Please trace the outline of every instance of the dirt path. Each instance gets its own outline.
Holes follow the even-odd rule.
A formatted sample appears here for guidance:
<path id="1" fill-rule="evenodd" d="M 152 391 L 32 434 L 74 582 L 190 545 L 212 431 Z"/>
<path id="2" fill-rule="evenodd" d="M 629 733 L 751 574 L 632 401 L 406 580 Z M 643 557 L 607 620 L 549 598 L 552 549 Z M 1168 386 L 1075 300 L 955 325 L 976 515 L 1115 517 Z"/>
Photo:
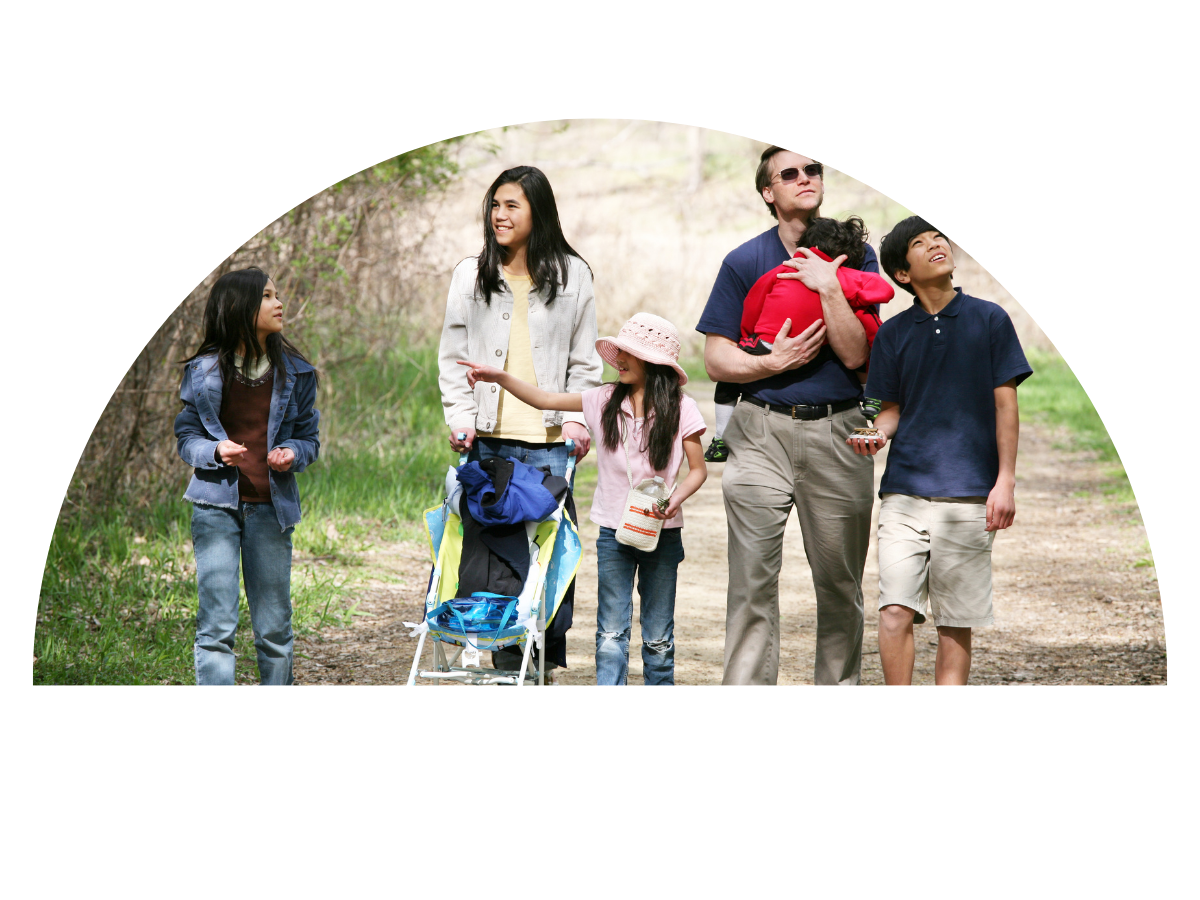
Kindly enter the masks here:
<path id="1" fill-rule="evenodd" d="M 1012 529 L 997 536 L 993 552 L 996 626 L 976 631 L 972 683 L 1113 684 L 1166 683 L 1166 651 L 1157 584 L 1140 518 L 1134 510 L 1104 499 L 1105 469 L 1084 453 L 1068 453 L 1056 447 L 1062 436 L 1025 424 L 1018 461 L 1018 519 Z M 351 626 L 298 642 L 297 683 L 404 683 L 416 643 L 400 623 L 419 618 L 429 569 L 428 545 L 400 541 L 364 558 L 366 579 L 357 597 L 361 614 Z M 687 557 L 681 568 L 676 614 L 676 675 L 678 684 L 721 683 L 727 574 L 725 520 L 720 481 L 722 464 L 709 466 L 710 478 L 685 507 L 684 541 Z M 785 537 L 785 565 L 780 582 L 781 630 L 780 684 L 812 683 L 816 601 L 794 516 Z M 569 669 L 560 674 L 560 684 L 594 684 L 594 624 L 596 620 L 596 526 L 587 520 L 588 495 L 579 501 L 585 553 L 577 585 L 575 624 L 567 636 Z M 867 622 L 864 644 L 863 684 L 882 684 L 876 637 L 877 565 L 873 531 L 864 580 Z M 936 631 L 929 624 L 917 627 L 916 683 L 932 683 Z M 688 387 L 712 427 L 711 383 L 694 382 Z M 635 616 L 630 665 L 630 683 L 641 683 L 640 640 Z M 876 481 L 884 471 L 882 458 L 876 465 Z"/>

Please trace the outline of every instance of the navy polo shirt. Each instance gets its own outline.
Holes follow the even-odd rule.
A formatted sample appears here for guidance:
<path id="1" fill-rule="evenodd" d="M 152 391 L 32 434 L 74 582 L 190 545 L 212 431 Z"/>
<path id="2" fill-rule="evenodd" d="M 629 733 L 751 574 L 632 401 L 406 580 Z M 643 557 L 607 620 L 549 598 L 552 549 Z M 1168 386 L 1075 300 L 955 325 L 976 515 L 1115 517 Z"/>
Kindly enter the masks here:
<path id="1" fill-rule="evenodd" d="M 782 243 L 776 226 L 731 251 L 723 262 L 696 330 L 702 333 L 720 334 L 736 342 L 741 339 L 741 320 L 745 298 L 756 281 L 791 257 Z M 825 345 L 811 362 L 802 367 L 741 385 L 742 393 L 764 402 L 788 406 L 802 404 L 823 405 L 861 397 L 861 385 L 856 375 L 844 366 L 829 346 Z M 879 269 L 874 249 L 867 245 L 861 271 L 878 273 Z"/>
<path id="2" fill-rule="evenodd" d="M 994 390 L 1012 378 L 1019 384 L 1032 373 L 1008 315 L 999 305 L 973 297 L 955 288 L 957 296 L 937 314 L 929 314 L 915 299 L 911 307 L 883 323 L 874 341 L 865 395 L 879 400 L 897 402 L 901 408 L 898 429 L 891 443 L 880 491 L 927 497 L 988 496 L 999 473 Z"/>

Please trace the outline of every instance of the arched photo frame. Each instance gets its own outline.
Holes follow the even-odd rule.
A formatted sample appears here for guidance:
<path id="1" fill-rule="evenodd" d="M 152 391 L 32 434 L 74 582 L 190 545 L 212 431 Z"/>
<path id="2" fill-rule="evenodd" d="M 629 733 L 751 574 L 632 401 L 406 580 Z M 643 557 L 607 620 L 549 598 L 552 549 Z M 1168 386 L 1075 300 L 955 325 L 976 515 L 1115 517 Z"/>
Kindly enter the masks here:
<path id="1" fill-rule="evenodd" d="M 1087 334 L 1076 329 L 1070 317 L 1070 305 L 1054 290 L 1045 289 L 1043 265 L 1035 269 L 1021 253 L 1014 253 L 1003 222 L 1004 199 L 996 190 L 958 191 L 935 190 L 929 186 L 939 170 L 954 170 L 923 155 L 892 151 L 873 160 L 856 146 L 842 163 L 836 145 L 828 151 L 812 147 L 830 166 L 882 187 L 882 195 L 908 205 L 907 191 L 913 191 L 912 208 L 938 223 L 988 265 L 989 274 L 1011 289 L 1087 384 L 1097 360 Z M 394 143 L 389 150 L 367 150 L 352 163 L 348 155 L 312 156 L 310 168 L 301 171 L 290 165 L 277 174 L 263 168 L 236 180 L 237 191 L 211 191 L 210 201 L 200 220 L 163 241 L 161 246 L 174 245 L 182 270 L 170 269 L 162 309 L 168 311 L 169 301 L 197 286 L 197 276 L 216 269 L 236 246 L 305 199 L 343 178 L 397 154 Z M 116 335 L 108 351 L 96 365 L 99 371 L 94 379 L 95 414 L 85 412 L 81 418 L 92 422 L 147 338 L 133 333 L 135 326 Z M 786 134 L 767 134 L 756 128 L 763 140 L 807 146 L 812 142 Z M 1105 415 L 1105 423 L 1120 443 L 1121 418 Z M 87 435 L 76 432 L 66 438 L 79 452 Z M 143 300 L 146 319 L 154 318 L 158 300 Z M 419 137 L 422 146 L 449 137 L 449 133 Z M 1100 413 L 1105 414 L 1105 394 L 1092 391 Z M 992 258 L 985 249 L 992 240 L 1000 248 Z M 705 122 L 704 126 L 724 133 L 727 128 Z M 917 202 L 916 193 L 931 197 L 929 203 Z M 217 182 L 229 174 L 215 168 Z M 209 190 L 199 178 L 195 190 Z M 1022 286 L 1034 279 L 1027 294 Z M 181 263 L 185 257 L 198 263 Z"/>

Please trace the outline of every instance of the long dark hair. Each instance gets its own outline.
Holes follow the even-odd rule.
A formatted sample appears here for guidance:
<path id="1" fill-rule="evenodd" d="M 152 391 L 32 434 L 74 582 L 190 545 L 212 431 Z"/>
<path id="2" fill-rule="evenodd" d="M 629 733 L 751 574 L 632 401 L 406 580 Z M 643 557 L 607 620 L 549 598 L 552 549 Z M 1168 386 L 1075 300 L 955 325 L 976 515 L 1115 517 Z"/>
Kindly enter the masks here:
<path id="1" fill-rule="evenodd" d="M 205 354 L 216 352 L 222 380 L 228 384 L 234 373 L 233 357 L 240 347 L 244 350 L 243 368 L 249 372 L 264 354 L 278 372 L 284 371 L 284 353 L 308 362 L 302 353 L 279 332 L 267 336 L 264 348 L 257 338 L 256 321 L 265 288 L 270 279 L 267 273 L 256 266 L 224 273 L 212 287 L 204 312 L 204 338 L 198 350 L 182 362 L 187 363 Z"/>
<path id="2" fill-rule="evenodd" d="M 568 255 L 583 259 L 568 243 L 563 235 L 553 191 L 547 178 L 540 169 L 530 166 L 517 166 L 501 173 L 488 190 L 482 205 L 484 246 L 479 255 L 475 297 L 489 303 L 491 294 L 501 292 L 500 268 L 505 254 L 496 239 L 491 220 L 492 206 L 496 191 L 505 184 L 515 183 L 521 188 L 530 206 L 532 228 L 526 248 L 527 266 L 534 290 L 548 285 L 547 303 L 553 302 L 560 286 L 566 286 L 568 274 Z"/>
<path id="3" fill-rule="evenodd" d="M 648 450 L 652 470 L 664 471 L 670 462 L 673 447 L 679 428 L 682 393 L 678 375 L 672 367 L 653 363 L 645 363 L 645 383 L 643 400 L 644 412 L 643 435 L 646 446 L 635 448 L 643 452 Z M 618 382 L 603 409 L 601 419 L 604 447 L 610 451 L 616 451 L 623 441 L 620 431 L 621 404 L 633 391 L 633 386 Z"/>

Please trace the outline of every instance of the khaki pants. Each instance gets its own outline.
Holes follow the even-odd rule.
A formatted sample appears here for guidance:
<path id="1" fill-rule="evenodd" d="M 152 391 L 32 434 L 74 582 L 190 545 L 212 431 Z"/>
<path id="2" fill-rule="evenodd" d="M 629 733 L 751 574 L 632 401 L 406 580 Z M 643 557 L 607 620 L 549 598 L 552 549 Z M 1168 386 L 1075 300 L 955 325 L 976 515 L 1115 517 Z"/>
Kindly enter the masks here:
<path id="1" fill-rule="evenodd" d="M 814 421 L 796 419 L 744 402 L 738 404 L 724 436 L 731 453 L 721 480 L 727 517 L 729 574 L 724 672 L 724 684 L 777 684 L 779 645 L 778 583 L 785 526 L 793 504 L 797 509 L 806 557 L 813 574 L 817 606 L 816 684 L 858 684 L 860 677 L 864 618 L 861 582 L 868 546 L 873 494 L 873 457 L 856 455 L 845 442 L 849 433 L 867 423 L 857 407 Z"/>

